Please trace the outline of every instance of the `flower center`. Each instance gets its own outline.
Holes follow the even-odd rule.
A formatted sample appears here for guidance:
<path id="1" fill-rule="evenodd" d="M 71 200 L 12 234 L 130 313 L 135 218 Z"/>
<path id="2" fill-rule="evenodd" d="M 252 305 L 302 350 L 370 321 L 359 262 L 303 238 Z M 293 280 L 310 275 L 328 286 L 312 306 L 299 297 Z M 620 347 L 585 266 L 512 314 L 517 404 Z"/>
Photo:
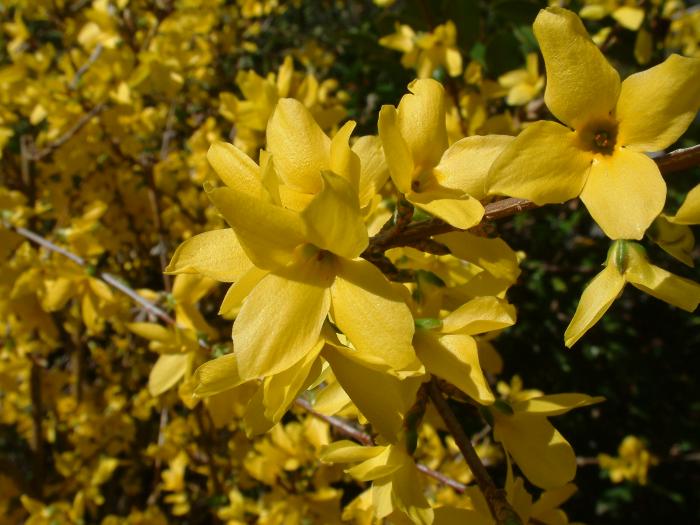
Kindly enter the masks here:
<path id="1" fill-rule="evenodd" d="M 607 155 L 611 155 L 615 149 L 618 130 L 618 123 L 612 119 L 601 119 L 589 122 L 577 131 L 582 148 L 586 150 Z"/>

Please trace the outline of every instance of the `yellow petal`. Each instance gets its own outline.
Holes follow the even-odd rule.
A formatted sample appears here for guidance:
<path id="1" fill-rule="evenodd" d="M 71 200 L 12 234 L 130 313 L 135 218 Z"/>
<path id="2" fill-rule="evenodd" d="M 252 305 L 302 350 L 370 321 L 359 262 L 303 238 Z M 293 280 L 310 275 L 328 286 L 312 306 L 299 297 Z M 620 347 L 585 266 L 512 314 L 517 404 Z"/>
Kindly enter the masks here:
<path id="1" fill-rule="evenodd" d="M 466 303 L 443 319 L 442 332 L 447 333 L 457 333 L 473 335 L 501 329 L 513 325 L 516 320 L 516 314 L 515 307 L 504 300 L 496 297 L 478 297 Z"/>
<path id="2" fill-rule="evenodd" d="M 618 8 L 612 13 L 612 17 L 623 27 L 632 31 L 636 31 L 640 28 L 643 21 L 645 13 L 643 8 L 628 6 L 623 6 Z"/>
<path id="3" fill-rule="evenodd" d="M 357 139 L 351 148 L 359 158 L 361 168 L 360 173 L 359 192 L 360 206 L 365 207 L 371 200 L 382 188 L 386 182 L 389 176 L 388 167 L 382 146 L 381 139 L 377 136 L 364 136 Z"/>
<path id="4" fill-rule="evenodd" d="M 308 240 L 318 247 L 328 250 L 338 255 L 352 259 L 360 255 L 368 244 L 368 235 L 360 210 L 357 192 L 346 179 L 329 171 L 323 171 L 321 175 L 323 182 L 322 189 L 314 198 L 301 215 L 307 226 Z"/>
<path id="5" fill-rule="evenodd" d="M 536 502 L 532 505 L 532 518 L 541 518 L 549 511 L 556 509 L 573 495 L 577 491 L 577 487 L 573 483 L 568 483 L 562 487 L 544 492 Z M 560 523 L 567 525 L 568 521 L 565 516 L 560 522 L 554 522 L 555 524 Z"/>
<path id="6" fill-rule="evenodd" d="M 345 471 L 359 481 L 370 481 L 387 476 L 400 469 L 403 465 L 400 456 L 396 453 L 396 449 L 390 445 L 385 448 L 381 453 Z"/>
<path id="7" fill-rule="evenodd" d="M 561 121 L 575 129 L 587 120 L 608 116 L 615 107 L 620 90 L 620 80 L 617 71 L 611 66 L 598 48 L 590 38 L 578 16 L 572 12 L 558 7 L 552 7 L 540 11 L 534 23 L 533 28 L 545 61 L 547 82 L 545 93 L 545 102 L 554 115 Z"/>
<path id="8" fill-rule="evenodd" d="M 378 130 L 386 160 L 391 177 L 399 191 L 405 194 L 411 191 L 411 183 L 414 170 L 414 162 L 407 144 L 400 132 L 398 124 L 398 115 L 396 110 L 393 106 L 385 105 L 380 109 L 378 124 Z"/>
<path id="9" fill-rule="evenodd" d="M 62 277 L 54 279 L 45 279 L 43 283 L 44 285 L 44 294 L 41 298 L 41 304 L 43 309 L 49 312 L 57 311 L 63 308 L 66 304 L 76 293 L 76 286 L 74 280 Z"/>
<path id="10" fill-rule="evenodd" d="M 286 412 L 291 404 L 296 398 L 320 372 L 321 368 L 318 356 L 324 345 L 324 340 L 319 339 L 318 343 L 308 352 L 300 362 L 286 370 L 265 379 L 263 389 L 263 403 L 265 407 L 265 417 L 274 422 L 278 422 Z"/>
<path id="11" fill-rule="evenodd" d="M 409 194 L 408 198 L 412 203 L 431 214 L 460 229 L 468 229 L 480 223 L 484 213 L 484 209 L 482 204 L 477 199 L 467 195 L 460 198 L 443 198 L 441 193 L 424 192 L 422 193 L 413 193 Z"/>
<path id="12" fill-rule="evenodd" d="M 324 448 L 320 455 L 321 461 L 328 463 L 349 463 L 362 462 L 375 457 L 385 452 L 388 447 L 382 446 L 364 446 L 348 440 L 335 441 Z"/>
<path id="13" fill-rule="evenodd" d="M 592 397 L 585 394 L 571 393 L 559 394 L 542 396 L 518 402 L 512 404 L 512 409 L 516 412 L 524 412 L 546 416 L 555 416 L 563 414 L 573 409 L 600 403 L 606 399 L 602 397 Z"/>
<path id="14" fill-rule="evenodd" d="M 480 200 L 486 196 L 486 180 L 491 166 L 495 160 L 512 141 L 513 137 L 504 135 L 469 136 L 456 142 L 445 151 L 438 165 L 432 170 L 441 186 L 458 190 Z"/>
<path id="15" fill-rule="evenodd" d="M 417 355 L 428 371 L 437 376 L 448 381 L 470 397 L 481 404 L 488 405 L 494 403 L 494 397 L 485 378 L 479 362 L 477 346 L 473 338 L 467 335 L 446 335 L 438 336 L 428 331 L 422 330 L 417 330 L 414 339 L 414 343 Z"/>
<path id="16" fill-rule="evenodd" d="M 654 161 L 643 154 L 620 148 L 609 156 L 599 156 L 592 165 L 588 179 L 581 193 L 581 198 L 591 215 L 607 236 L 613 239 L 641 239 L 645 231 L 662 211 L 666 197 L 666 185 Z"/>
<path id="17" fill-rule="evenodd" d="M 241 377 L 238 370 L 238 357 L 236 353 L 224 355 L 213 360 L 209 361 L 198 367 L 193 376 L 193 379 L 196 385 L 194 392 L 198 397 L 208 397 L 233 388 L 245 382 Z"/>
<path id="18" fill-rule="evenodd" d="M 264 277 L 246 299 L 233 326 L 233 337 L 240 375 L 246 380 L 260 378 L 283 371 L 297 363 L 315 347 L 330 306 L 329 282 L 326 269 L 320 267 L 315 260 L 311 260 L 284 268 L 279 274 L 271 273 Z"/>
<path id="19" fill-rule="evenodd" d="M 473 525 L 493 525 L 493 519 L 490 513 L 482 514 L 478 510 L 444 506 L 438 508 L 434 508 L 434 518 L 433 525 L 462 525 L 466 523 Z"/>
<path id="20" fill-rule="evenodd" d="M 405 141 L 412 156 L 414 165 L 427 170 L 437 165 L 443 153 L 448 148 L 445 114 L 444 89 L 440 83 L 432 79 L 419 79 L 410 83 L 408 88 L 411 93 L 403 96 L 398 107 L 398 117 L 397 122 L 401 136 Z"/>
<path id="21" fill-rule="evenodd" d="M 192 357 L 186 353 L 180 353 L 178 354 L 167 354 L 161 355 L 154 365 L 149 376 L 148 387 L 149 391 L 152 396 L 158 396 L 173 387 L 184 375 L 188 367 L 188 362 Z"/>
<path id="22" fill-rule="evenodd" d="M 687 195 L 683 203 L 674 217 L 668 219 L 677 224 L 684 224 L 688 225 L 695 224 L 700 224 L 700 185 L 693 188 Z"/>
<path id="23" fill-rule="evenodd" d="M 421 384 L 422 378 L 410 378 L 401 380 L 394 376 L 367 367 L 350 351 L 327 347 L 324 356 L 330 364 L 336 378 L 361 413 L 384 438 L 391 441 L 395 439 L 403 424 L 403 416 L 411 407 L 415 400 L 416 393 Z M 382 403 L 377 402 L 377 392 L 381 392 Z"/>
<path id="24" fill-rule="evenodd" d="M 616 116 L 619 121 L 619 143 L 637 151 L 658 151 L 667 147 L 678 139 L 685 131 L 693 120 L 700 107 L 700 58 L 688 58 L 673 54 L 662 63 L 645 71 L 631 75 L 623 82 L 620 97 L 616 111 Z"/>
<path id="25" fill-rule="evenodd" d="M 592 155 L 580 149 L 575 134 L 562 125 L 547 121 L 539 121 L 529 126 L 511 142 L 493 164 L 487 183 L 488 194 L 500 194 L 531 200 L 539 205 L 564 202 L 579 195 L 590 170 Z"/>
<path id="26" fill-rule="evenodd" d="M 415 354 L 411 343 L 414 331 L 413 318 L 401 294 L 396 291 L 382 273 L 372 264 L 363 260 L 349 261 L 344 259 L 339 261 L 338 275 L 331 289 L 332 299 L 332 316 L 337 326 L 344 332 L 355 348 L 367 358 L 376 360 L 396 370 L 400 370 L 410 365 L 415 359 Z"/>
<path id="27" fill-rule="evenodd" d="M 219 315 L 226 316 L 236 308 L 240 306 L 242 302 L 260 281 L 269 272 L 253 266 L 234 283 L 228 290 L 220 306 Z"/>
<path id="28" fill-rule="evenodd" d="M 677 276 L 642 259 L 637 259 L 635 264 L 631 264 L 625 275 L 626 279 L 637 288 L 663 301 L 689 312 L 693 312 L 700 302 L 700 284 L 690 280 Z"/>
<path id="29" fill-rule="evenodd" d="M 357 194 L 359 188 L 360 168 L 360 160 L 356 153 L 352 151 L 349 145 L 350 136 L 356 125 L 355 121 L 348 121 L 343 126 L 334 136 L 331 142 L 330 151 L 330 169 L 348 181 Z"/>
<path id="30" fill-rule="evenodd" d="M 623 289 L 625 280 L 618 270 L 611 264 L 594 277 L 583 292 L 575 313 L 564 334 L 566 347 L 571 347 L 602 317 Z"/>
<path id="31" fill-rule="evenodd" d="M 295 248 L 305 242 L 305 226 L 299 215 L 291 211 L 229 188 L 209 188 L 207 192 L 210 199 L 234 230 L 242 248 L 255 265 L 264 269 L 274 269 L 288 263 Z"/>
<path id="32" fill-rule="evenodd" d="M 551 489 L 559 487 L 569 482 L 574 478 L 576 470 L 576 456 L 571 446 L 544 416 L 534 415 L 523 413 L 515 413 L 514 415 L 496 414 L 494 438 L 500 441 L 513 458 L 529 481 L 538 487 L 545 489 Z"/>
<path id="33" fill-rule="evenodd" d="M 258 197 L 264 195 L 264 190 L 261 183 L 260 176 L 260 168 L 249 156 L 233 145 L 222 141 L 217 141 L 212 143 L 207 153 L 207 159 L 223 182 L 230 188 Z"/>
<path id="34" fill-rule="evenodd" d="M 154 323 L 136 322 L 138 323 L 128 323 L 127 325 L 128 329 L 139 336 L 152 341 L 156 341 L 168 344 L 174 342 L 175 338 L 173 331 L 161 325 Z"/>
<path id="35" fill-rule="evenodd" d="M 330 169 L 330 149 L 331 141 L 320 128 L 307 108 L 299 100 L 288 98 L 282 98 L 278 103 L 267 127 L 267 149 L 272 154 L 277 172 L 285 183 L 293 188 L 306 193 L 315 193 L 321 189 L 320 171 Z"/>
<path id="36" fill-rule="evenodd" d="M 454 256 L 481 267 L 495 277 L 515 282 L 520 273 L 517 255 L 501 238 L 489 238 L 477 236 L 467 232 L 452 232 L 447 234 L 440 235 L 435 237 L 437 241 L 445 244 Z"/>
<path id="37" fill-rule="evenodd" d="M 253 266 L 245 253 L 232 229 L 222 229 L 201 233 L 188 239 L 178 246 L 169 264 L 164 273 L 173 274 L 185 274 L 198 273 L 222 282 L 232 282 L 237 280 Z"/>
<path id="38" fill-rule="evenodd" d="M 690 226 L 671 222 L 667 216 L 661 214 L 654 222 L 648 233 L 649 237 L 665 251 L 688 266 L 693 267 L 694 263 L 692 256 L 695 245 L 695 239 Z"/>

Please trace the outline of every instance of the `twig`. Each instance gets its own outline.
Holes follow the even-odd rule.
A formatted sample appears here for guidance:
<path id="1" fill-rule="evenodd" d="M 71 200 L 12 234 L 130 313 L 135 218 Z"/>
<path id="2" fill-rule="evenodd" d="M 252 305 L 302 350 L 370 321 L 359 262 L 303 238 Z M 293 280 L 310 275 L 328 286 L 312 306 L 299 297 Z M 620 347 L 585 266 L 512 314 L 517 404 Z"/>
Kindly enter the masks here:
<path id="1" fill-rule="evenodd" d="M 77 134 L 90 120 L 104 110 L 106 107 L 106 103 L 100 103 L 95 106 L 87 113 L 82 116 L 78 121 L 61 136 L 40 150 L 32 152 L 31 159 L 36 161 L 40 161 L 53 153 L 57 149 L 61 147 Z"/>
<path id="2" fill-rule="evenodd" d="M 498 525 L 522 525 L 521 520 L 508 501 L 504 490 L 498 489 L 481 461 L 464 429 L 442 394 L 437 382 L 433 377 L 429 384 L 429 395 L 435 407 L 443 420 L 461 452 L 487 502 L 492 515 Z"/>
<path id="3" fill-rule="evenodd" d="M 316 411 L 308 401 L 302 398 L 297 398 L 294 403 L 315 417 L 328 423 L 344 435 L 351 438 L 365 446 L 370 446 L 374 445 L 374 440 L 370 435 L 360 430 L 346 420 L 333 416 L 328 416 L 317 411 Z"/>
<path id="4" fill-rule="evenodd" d="M 76 72 L 69 86 L 71 90 L 75 90 L 77 87 L 82 77 L 87 71 L 99 58 L 104 48 L 102 44 L 98 43 L 93 50 L 89 56 L 87 60 Z"/>
<path id="5" fill-rule="evenodd" d="M 140 296 L 137 292 L 122 282 L 115 276 L 106 272 L 100 272 L 97 276 L 111 286 L 128 296 L 157 318 L 170 325 L 175 325 L 175 320 L 166 312 L 154 304 Z M 62 255 L 84 268 L 88 268 L 89 264 L 81 257 L 55 244 L 48 240 L 25 228 L 5 223 L 4 226 L 29 239 L 37 244 Z"/>
<path id="6" fill-rule="evenodd" d="M 202 404 L 198 403 L 194 410 L 196 420 L 199 427 L 200 428 L 201 440 L 206 452 L 207 462 L 210 475 L 214 488 L 216 494 L 224 494 L 225 492 L 222 484 L 219 478 L 215 460 L 213 443 L 211 439 L 211 433 L 207 431 L 203 419 L 202 412 L 204 409 Z"/>
<path id="7" fill-rule="evenodd" d="M 656 159 L 655 160 L 662 174 L 667 174 L 687 169 L 696 166 L 700 164 L 700 144 L 694 146 L 682 149 L 675 150 Z"/>

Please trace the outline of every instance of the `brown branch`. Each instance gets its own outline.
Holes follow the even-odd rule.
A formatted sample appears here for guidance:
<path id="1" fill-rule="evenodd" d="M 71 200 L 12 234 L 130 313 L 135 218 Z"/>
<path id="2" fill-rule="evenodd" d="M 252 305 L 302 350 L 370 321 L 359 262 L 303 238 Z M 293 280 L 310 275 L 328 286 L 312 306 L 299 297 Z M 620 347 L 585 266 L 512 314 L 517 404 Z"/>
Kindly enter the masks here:
<path id="1" fill-rule="evenodd" d="M 102 53 L 104 48 L 102 44 L 98 43 L 93 50 L 86 61 L 76 72 L 69 86 L 71 90 L 75 90 L 77 87 L 82 77 L 88 70 L 99 58 Z"/>
<path id="2" fill-rule="evenodd" d="M 91 119 L 103 111 L 106 107 L 106 103 L 100 103 L 95 106 L 85 114 L 70 128 L 61 136 L 40 150 L 32 152 L 31 159 L 36 161 L 40 161 L 52 154 L 57 149 L 61 147 L 77 134 L 84 126 L 88 124 Z"/>
<path id="3" fill-rule="evenodd" d="M 700 144 L 694 146 L 682 149 L 675 150 L 669 153 L 654 159 L 662 174 L 667 174 L 691 168 L 700 165 Z"/>
<path id="4" fill-rule="evenodd" d="M 202 404 L 198 403 L 194 410 L 196 420 L 200 430 L 201 442 L 205 449 L 207 464 L 214 489 L 216 494 L 225 494 L 225 493 L 222 483 L 219 478 L 214 453 L 214 445 L 211 432 L 208 432 L 205 426 L 202 413 L 204 409 Z"/>
<path id="5" fill-rule="evenodd" d="M 464 429 L 444 397 L 436 380 L 432 378 L 429 384 L 429 395 L 435 407 L 443 420 L 461 452 L 487 502 L 492 515 L 498 525 L 522 525 L 521 520 L 506 498 L 506 492 L 502 489 L 498 489 L 481 461 Z"/>

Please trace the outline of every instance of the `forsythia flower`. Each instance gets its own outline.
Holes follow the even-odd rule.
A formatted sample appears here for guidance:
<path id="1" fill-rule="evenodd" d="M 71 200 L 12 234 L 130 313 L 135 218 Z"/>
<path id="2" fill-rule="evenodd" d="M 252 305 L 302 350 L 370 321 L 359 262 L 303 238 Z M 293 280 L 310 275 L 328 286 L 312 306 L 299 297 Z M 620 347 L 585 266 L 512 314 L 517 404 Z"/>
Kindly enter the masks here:
<path id="1" fill-rule="evenodd" d="M 597 275 L 588 285 L 582 295 L 576 311 L 564 335 L 566 347 L 570 347 L 602 317 L 622 291 L 626 283 L 630 283 L 637 288 L 655 297 L 689 312 L 694 311 L 700 302 L 700 284 L 677 276 L 649 263 L 643 247 L 636 243 L 624 241 L 616 241 L 610 248 L 604 270 Z"/>
<path id="2" fill-rule="evenodd" d="M 608 15 L 612 16 L 619 24 L 627 29 L 634 31 L 638 30 L 641 26 L 644 20 L 645 12 L 644 8 L 639 6 L 635 0 L 621 2 L 618 0 L 587 0 L 584 7 L 579 11 L 579 15 L 584 19 L 599 20 Z"/>
<path id="3" fill-rule="evenodd" d="M 461 54 L 456 46 L 457 33 L 455 24 L 451 21 L 447 21 L 446 23 L 438 26 L 430 33 L 421 33 L 417 35 L 409 25 L 397 25 L 395 33 L 384 37 L 379 40 L 380 45 L 404 53 L 401 62 L 405 68 L 416 68 L 418 78 L 429 78 L 437 68 L 441 66 L 445 68 L 450 76 L 455 77 L 461 75 L 463 66 Z"/>
<path id="4" fill-rule="evenodd" d="M 508 93 L 506 99 L 506 103 L 510 105 L 517 106 L 523 105 L 537 97 L 545 85 L 544 77 L 540 74 L 538 62 L 539 59 L 537 53 L 529 53 L 526 58 L 526 67 L 523 69 L 519 69 L 507 72 L 499 77 L 498 81 L 501 86 L 508 89 Z"/>
<path id="5" fill-rule="evenodd" d="M 559 8 L 550 8 L 540 12 L 534 24 L 534 31 L 544 56 L 547 75 L 545 102 L 554 115 L 566 125 L 543 121 L 528 126 L 495 162 L 491 173 L 490 192 L 529 199 L 538 204 L 563 202 L 579 195 L 595 220 L 611 239 L 640 239 L 653 220 L 661 211 L 665 202 L 666 186 L 657 166 L 644 152 L 662 150 L 678 139 L 692 121 L 700 105 L 700 60 L 673 55 L 661 64 L 643 72 L 631 75 L 621 85 L 619 76 L 588 36 L 579 18 L 572 12 Z"/>
<path id="6" fill-rule="evenodd" d="M 411 94 L 404 95 L 397 109 L 387 104 L 380 111 L 378 127 L 391 177 L 399 191 L 403 193 L 408 201 L 460 229 L 466 229 L 479 223 L 485 210 L 478 200 L 484 196 L 484 182 L 491 164 L 513 137 L 496 135 L 467 137 L 448 147 L 445 113 L 444 89 L 440 83 L 431 79 L 413 81 L 408 87 Z"/>
<path id="7" fill-rule="evenodd" d="M 630 435 L 625 437 L 618 448 L 618 453 L 619 457 L 612 457 L 607 454 L 601 454 L 598 456 L 600 468 L 608 471 L 611 479 L 615 483 L 619 483 L 625 480 L 634 481 L 644 486 L 647 481 L 647 474 L 649 466 L 658 465 L 658 459 L 649 452 L 643 442 L 635 436 Z"/>

